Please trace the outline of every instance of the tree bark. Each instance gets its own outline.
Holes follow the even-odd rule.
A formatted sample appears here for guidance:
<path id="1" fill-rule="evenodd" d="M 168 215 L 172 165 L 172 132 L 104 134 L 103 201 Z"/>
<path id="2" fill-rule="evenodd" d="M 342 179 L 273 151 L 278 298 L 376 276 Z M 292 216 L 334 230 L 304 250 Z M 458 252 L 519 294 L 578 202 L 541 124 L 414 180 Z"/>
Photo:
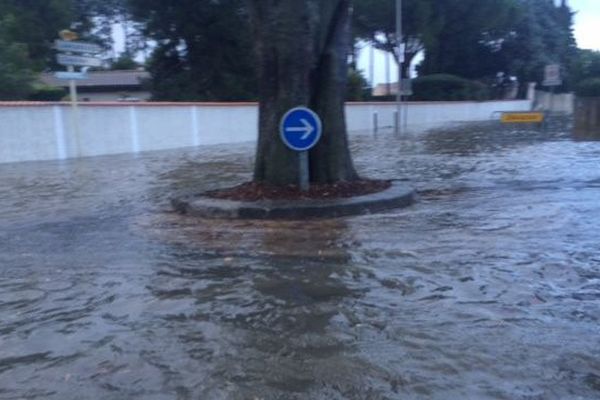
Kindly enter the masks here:
<path id="1" fill-rule="evenodd" d="M 281 118 L 287 110 L 299 106 L 309 107 L 321 117 L 323 128 L 322 140 L 310 152 L 310 180 L 316 183 L 331 183 L 358 179 L 349 152 L 344 110 L 344 101 L 348 69 L 347 62 L 350 34 L 350 0 L 248 0 L 255 39 L 259 74 L 259 95 L 260 101 L 259 134 L 254 175 L 254 181 L 277 185 L 298 184 L 299 155 L 285 146 L 280 139 L 279 127 Z"/>

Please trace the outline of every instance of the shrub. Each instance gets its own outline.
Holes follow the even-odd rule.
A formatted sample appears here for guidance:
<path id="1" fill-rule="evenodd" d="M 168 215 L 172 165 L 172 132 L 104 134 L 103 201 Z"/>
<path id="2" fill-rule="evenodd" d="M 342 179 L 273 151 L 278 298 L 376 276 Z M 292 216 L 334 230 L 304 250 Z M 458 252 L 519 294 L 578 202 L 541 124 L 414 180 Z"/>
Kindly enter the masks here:
<path id="1" fill-rule="evenodd" d="M 29 100 L 36 101 L 60 101 L 65 97 L 67 93 L 64 88 L 49 86 L 37 86 L 33 92 L 28 97 Z"/>
<path id="2" fill-rule="evenodd" d="M 491 91 L 485 84 L 475 81 L 468 80 L 455 75 L 443 74 L 436 74 L 417 78 L 413 80 L 413 100 L 430 101 L 465 101 L 470 100 L 481 101 L 491 99 Z"/>
<path id="3" fill-rule="evenodd" d="M 346 101 L 364 101 L 370 97 L 370 90 L 369 85 L 361 71 L 350 68 L 348 75 Z"/>
<path id="4" fill-rule="evenodd" d="M 591 78 L 582 81 L 577 85 L 576 90 L 576 95 L 580 97 L 600 97 L 600 78 Z"/>

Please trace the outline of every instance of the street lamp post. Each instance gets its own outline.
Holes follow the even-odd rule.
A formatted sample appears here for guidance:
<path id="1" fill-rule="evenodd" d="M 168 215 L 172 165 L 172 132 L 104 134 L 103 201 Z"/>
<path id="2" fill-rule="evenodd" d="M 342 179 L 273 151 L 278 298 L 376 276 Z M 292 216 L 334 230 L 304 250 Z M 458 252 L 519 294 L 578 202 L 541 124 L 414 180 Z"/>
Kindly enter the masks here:
<path id="1" fill-rule="evenodd" d="M 398 63 L 398 84 L 396 100 L 397 104 L 395 127 L 396 127 L 396 134 L 401 133 L 401 119 L 402 97 L 402 68 L 404 60 L 402 41 L 402 0 L 396 0 L 396 35 Z"/>

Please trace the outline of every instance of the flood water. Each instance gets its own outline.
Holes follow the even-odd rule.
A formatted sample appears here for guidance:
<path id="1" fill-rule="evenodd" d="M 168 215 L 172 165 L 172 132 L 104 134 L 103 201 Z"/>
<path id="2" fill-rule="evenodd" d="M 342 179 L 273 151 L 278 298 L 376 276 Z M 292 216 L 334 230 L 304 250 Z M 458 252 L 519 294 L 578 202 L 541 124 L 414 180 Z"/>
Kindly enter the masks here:
<path id="1" fill-rule="evenodd" d="M 169 208 L 169 197 L 237 184 L 250 178 L 253 146 L 249 144 L 50 162 L 0 165 L 0 399 L 441 399 L 516 399 L 539 400 L 600 399 L 600 141 L 572 141 L 566 121 L 556 121 L 546 130 L 512 130 L 491 124 L 398 138 L 390 134 L 355 137 L 352 147 L 357 167 L 364 176 L 404 180 L 418 189 L 421 201 L 410 208 L 374 215 L 315 221 L 211 221 L 175 215 Z"/>

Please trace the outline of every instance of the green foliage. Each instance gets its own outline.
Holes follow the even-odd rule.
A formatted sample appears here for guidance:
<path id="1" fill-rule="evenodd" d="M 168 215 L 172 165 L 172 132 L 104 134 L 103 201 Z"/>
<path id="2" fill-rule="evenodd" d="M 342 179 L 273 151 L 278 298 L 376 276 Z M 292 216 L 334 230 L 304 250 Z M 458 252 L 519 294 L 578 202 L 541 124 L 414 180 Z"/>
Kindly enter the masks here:
<path id="1" fill-rule="evenodd" d="M 404 0 L 404 34 L 406 47 L 406 67 L 417 52 L 424 49 L 425 58 L 418 72 L 423 75 L 445 73 L 462 76 L 471 79 L 491 79 L 499 72 L 518 77 L 520 82 L 541 82 L 545 65 L 557 63 L 563 65 L 565 84 L 563 89 L 569 89 L 576 80 L 576 46 L 573 33 L 573 13 L 564 0 L 557 6 L 553 0 Z M 396 55 L 395 20 L 395 2 L 391 0 L 355 0 L 355 33 L 358 38 L 369 41 L 379 48 Z"/>
<path id="2" fill-rule="evenodd" d="M 396 6 L 394 0 L 354 0 L 354 35 L 359 39 L 367 41 L 377 48 L 392 53 L 397 64 L 399 64 L 398 44 L 396 34 Z M 405 59 L 403 76 L 407 76 L 408 67 L 415 56 L 424 49 L 424 44 L 430 41 L 435 32 L 432 28 L 431 22 L 433 3 L 438 0 L 403 0 L 402 6 L 403 10 L 403 32 L 405 47 Z"/>
<path id="3" fill-rule="evenodd" d="M 425 43 L 425 59 L 419 71 L 423 75 L 444 73 L 457 75 L 472 79 L 477 79 L 487 76 L 495 75 L 499 70 L 491 55 L 499 49 L 505 38 L 511 34 L 518 9 L 519 2 L 515 0 L 438 0 L 433 3 L 432 15 L 429 27 L 432 32 L 429 36 L 430 40 Z"/>
<path id="4" fill-rule="evenodd" d="M 20 100 L 25 99 L 34 92 L 34 82 L 38 73 L 44 70 L 57 67 L 55 60 L 55 52 L 52 48 L 54 40 L 58 37 L 58 32 L 71 26 L 73 22 L 77 21 L 77 5 L 85 0 L 0 0 L 0 99 Z M 78 30 L 83 33 L 84 25 L 91 29 L 92 23 L 90 19 L 86 24 L 80 23 Z"/>
<path id="5" fill-rule="evenodd" d="M 199 0 L 184 0 L 176 2 L 169 2 L 162 0 L 131 0 L 131 11 L 134 18 L 144 26 L 143 31 L 147 37 L 156 41 L 157 46 L 148 64 L 148 68 L 151 75 L 150 87 L 155 100 L 217 100 L 230 101 L 255 99 L 257 94 L 253 53 L 253 45 L 244 0 L 223 0 L 219 1 Z"/>
<path id="6" fill-rule="evenodd" d="M 48 0 L 44 1 L 34 0 L 0 0 L 0 36 L 8 43 L 19 43 L 25 46 L 30 63 L 30 68 L 36 71 L 40 71 L 53 62 L 54 54 L 52 47 L 53 41 L 57 36 L 58 31 L 69 27 L 73 17 L 71 0 Z"/>
<path id="7" fill-rule="evenodd" d="M 59 101 L 63 99 L 67 95 L 67 91 L 63 88 L 43 85 L 35 87 L 32 93 L 28 96 L 28 100 L 35 101 Z"/>
<path id="8" fill-rule="evenodd" d="M 110 70 L 134 70 L 140 66 L 133 58 L 130 54 L 124 52 L 121 56 L 111 63 Z"/>
<path id="9" fill-rule="evenodd" d="M 521 82 L 536 82 L 540 85 L 543 79 L 544 67 L 549 64 L 562 64 L 565 84 L 558 90 L 570 90 L 573 85 L 573 64 L 576 59 L 577 50 L 572 28 L 573 22 L 573 12 L 565 3 L 555 7 L 554 1 L 542 0 L 522 0 L 520 4 L 520 14 L 514 23 L 514 31 L 502 45 L 495 58 L 502 71 L 518 76 Z"/>
<path id="10" fill-rule="evenodd" d="M 578 49 L 576 59 L 573 65 L 573 82 L 579 82 L 591 78 L 600 78 L 600 51 Z"/>
<path id="11" fill-rule="evenodd" d="M 370 89 L 369 85 L 367 81 L 361 72 L 351 68 L 349 69 L 348 78 L 346 100 L 349 101 L 363 101 L 367 100 L 370 96 Z"/>
<path id="12" fill-rule="evenodd" d="M 108 51 L 114 43 L 112 35 L 113 24 L 119 23 L 123 28 L 125 35 L 125 52 L 131 54 L 140 49 L 146 47 L 145 39 L 140 32 L 140 27 L 133 23 L 128 0 L 71 0 L 75 23 L 73 27 L 82 40 L 93 42 L 102 46 Z"/>
<path id="13" fill-rule="evenodd" d="M 600 97 L 600 77 L 596 77 L 598 78 L 593 78 L 587 79 L 579 83 L 576 87 L 576 95 L 580 97 Z"/>
<path id="14" fill-rule="evenodd" d="M 31 69 L 26 45 L 18 43 L 8 43 L 0 38 L 0 100 L 21 100 L 27 97 L 33 89 L 32 85 L 35 78 L 35 75 Z"/>
<path id="15" fill-rule="evenodd" d="M 490 89 L 482 83 L 447 74 L 436 74 L 427 76 L 420 77 L 413 80 L 413 88 L 414 94 L 412 98 L 418 101 L 463 101 L 470 100 L 481 101 L 491 99 Z"/>

